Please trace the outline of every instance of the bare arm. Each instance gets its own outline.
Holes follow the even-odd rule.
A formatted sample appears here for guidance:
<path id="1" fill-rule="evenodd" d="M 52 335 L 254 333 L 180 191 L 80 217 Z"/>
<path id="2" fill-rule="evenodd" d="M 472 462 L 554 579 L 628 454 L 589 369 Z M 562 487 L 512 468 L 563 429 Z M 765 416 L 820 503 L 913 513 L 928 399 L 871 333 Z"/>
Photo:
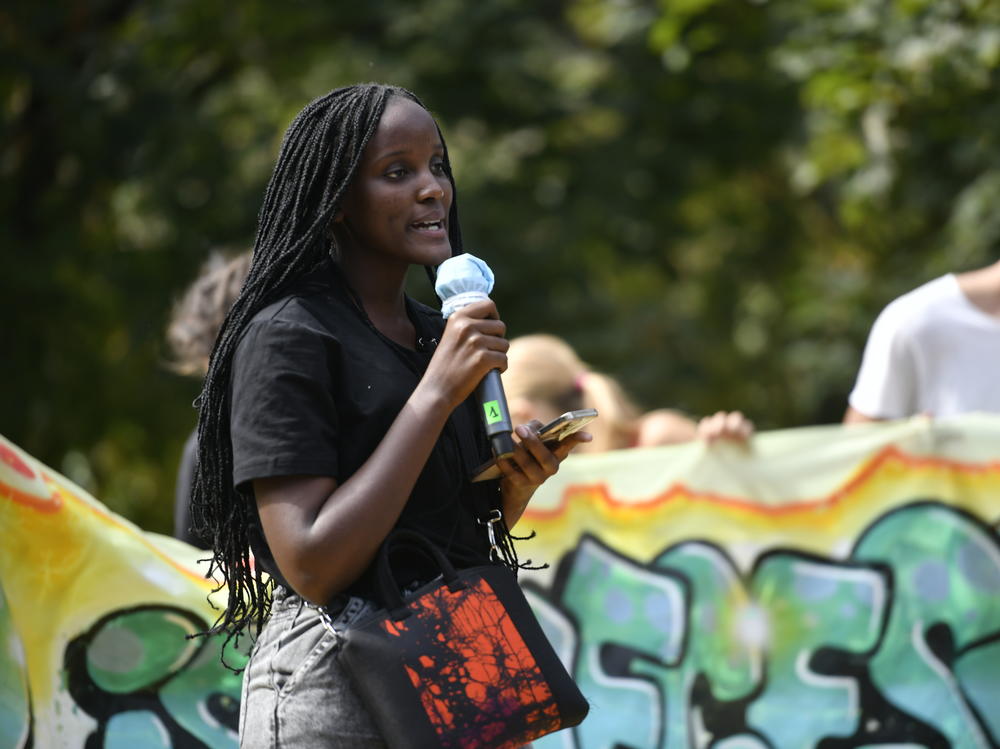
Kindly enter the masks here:
<path id="1" fill-rule="evenodd" d="M 370 563 L 380 545 L 397 520 L 451 411 L 463 401 L 491 368 L 506 369 L 505 325 L 496 318 L 496 308 L 491 301 L 465 306 L 451 317 L 427 371 L 379 445 L 358 471 L 340 486 L 333 478 L 294 476 L 255 480 L 253 484 L 261 520 L 269 546 L 282 573 L 297 592 L 312 602 L 323 603 L 357 579 Z"/>

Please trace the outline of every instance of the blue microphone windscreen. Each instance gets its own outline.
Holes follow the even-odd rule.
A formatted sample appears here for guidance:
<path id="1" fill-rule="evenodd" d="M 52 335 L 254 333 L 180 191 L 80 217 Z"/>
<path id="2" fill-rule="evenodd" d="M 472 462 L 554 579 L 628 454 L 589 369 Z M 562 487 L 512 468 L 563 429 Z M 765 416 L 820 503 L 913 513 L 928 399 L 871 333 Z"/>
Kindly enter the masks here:
<path id="1" fill-rule="evenodd" d="M 456 295 L 471 292 L 478 292 L 488 296 L 494 286 L 494 274 L 487 264 L 482 260 L 468 253 L 464 253 L 445 260 L 438 268 L 435 285 L 435 291 L 443 302 Z"/>

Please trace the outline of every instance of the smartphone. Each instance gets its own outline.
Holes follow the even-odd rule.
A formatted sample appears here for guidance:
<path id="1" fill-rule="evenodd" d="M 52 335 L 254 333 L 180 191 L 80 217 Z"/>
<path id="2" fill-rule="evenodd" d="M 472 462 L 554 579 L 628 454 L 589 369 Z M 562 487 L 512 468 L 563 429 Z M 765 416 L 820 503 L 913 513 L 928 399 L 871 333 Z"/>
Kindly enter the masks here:
<path id="1" fill-rule="evenodd" d="M 566 412 L 542 427 L 537 434 L 545 443 L 556 443 L 578 431 L 598 416 L 597 409 L 588 408 Z M 475 482 L 498 478 L 502 475 L 495 459 L 491 460 L 480 466 L 474 471 L 472 481 Z"/>
<path id="2" fill-rule="evenodd" d="M 588 408 L 566 412 L 542 427 L 539 431 L 539 437 L 545 442 L 557 442 L 574 433 L 597 417 L 598 413 L 596 409 Z"/>

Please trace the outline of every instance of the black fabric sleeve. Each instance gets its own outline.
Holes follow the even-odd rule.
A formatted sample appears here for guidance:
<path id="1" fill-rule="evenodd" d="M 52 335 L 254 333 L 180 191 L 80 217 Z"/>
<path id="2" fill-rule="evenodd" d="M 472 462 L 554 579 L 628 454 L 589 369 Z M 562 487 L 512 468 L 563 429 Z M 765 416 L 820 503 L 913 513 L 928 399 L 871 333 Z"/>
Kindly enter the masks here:
<path id="1" fill-rule="evenodd" d="M 231 436 L 233 449 L 234 487 L 254 479 L 277 476 L 308 475 L 337 477 L 338 467 L 337 443 L 338 419 L 334 390 L 339 344 L 329 333 L 305 323 L 266 319 L 252 322 L 238 345 L 233 362 L 231 410 Z"/>

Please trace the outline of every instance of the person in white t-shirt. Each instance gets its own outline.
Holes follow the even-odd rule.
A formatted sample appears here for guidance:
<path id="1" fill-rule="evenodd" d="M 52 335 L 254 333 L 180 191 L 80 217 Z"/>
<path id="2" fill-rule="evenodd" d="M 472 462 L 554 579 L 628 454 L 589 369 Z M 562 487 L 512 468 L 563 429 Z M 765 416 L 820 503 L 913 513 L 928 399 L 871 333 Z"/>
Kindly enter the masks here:
<path id="1" fill-rule="evenodd" d="M 878 316 L 869 335 L 857 381 L 850 395 L 844 423 L 894 419 L 923 414 L 938 418 L 969 412 L 1000 412 L 1000 261 L 982 269 L 939 277 L 895 299 Z"/>

